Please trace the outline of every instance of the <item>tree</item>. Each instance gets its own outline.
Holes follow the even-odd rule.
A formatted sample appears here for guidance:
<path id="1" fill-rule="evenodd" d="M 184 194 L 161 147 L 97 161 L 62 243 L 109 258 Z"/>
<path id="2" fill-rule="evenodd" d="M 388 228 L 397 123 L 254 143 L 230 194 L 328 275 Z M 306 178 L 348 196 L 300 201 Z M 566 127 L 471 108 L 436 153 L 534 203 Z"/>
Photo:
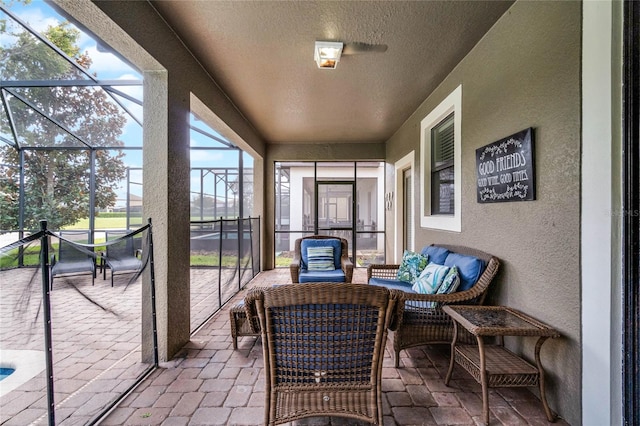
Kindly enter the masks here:
<path id="1" fill-rule="evenodd" d="M 39 219 L 47 219 L 51 229 L 60 229 L 89 216 L 91 151 L 80 139 L 90 146 L 113 147 L 115 150 L 95 150 L 95 209 L 105 209 L 114 205 L 116 200 L 115 185 L 123 179 L 126 173 L 122 150 L 118 150 L 123 144 L 120 139 L 127 117 L 114 103 L 107 100 L 108 96 L 102 88 L 87 86 L 66 87 L 9 88 L 16 96 L 8 96 L 11 111 L 24 161 L 24 229 L 37 229 Z M 68 80 L 88 79 L 57 52 L 26 31 L 9 34 L 9 24 L 0 27 L 0 33 L 13 41 L 9 46 L 0 46 L 0 80 Z M 0 221 L 0 229 L 18 229 L 19 203 L 20 151 L 14 147 L 0 143 Z M 48 27 L 44 35 L 70 58 L 86 69 L 90 68 L 92 61 L 86 53 L 81 53 L 78 44 L 80 33 L 65 23 Z M 18 96 L 25 98 L 43 112 L 48 118 L 36 112 L 26 104 L 19 100 Z M 1 134 L 11 134 L 7 120 L 0 120 Z M 58 126 L 56 122 L 67 128 L 69 132 Z M 7 112 L 1 107 L 0 114 Z"/>

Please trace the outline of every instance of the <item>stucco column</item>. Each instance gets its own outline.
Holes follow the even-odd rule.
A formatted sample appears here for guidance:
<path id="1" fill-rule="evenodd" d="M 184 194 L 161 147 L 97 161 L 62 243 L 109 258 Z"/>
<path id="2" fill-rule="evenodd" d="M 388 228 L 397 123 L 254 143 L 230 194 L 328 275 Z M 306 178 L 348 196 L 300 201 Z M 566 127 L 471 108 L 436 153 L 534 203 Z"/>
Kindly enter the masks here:
<path id="1" fill-rule="evenodd" d="M 151 217 L 153 226 L 154 260 L 159 358 L 161 362 L 168 360 L 189 341 L 190 329 L 189 200 L 189 184 L 190 170 L 189 147 L 189 93 L 176 78 L 172 78 L 166 71 L 144 72 L 144 112 L 143 187 L 143 209 L 145 218 Z M 143 278 L 142 311 L 142 359 L 147 362 L 153 359 L 153 342 L 151 314 L 150 276 L 148 272 Z"/>

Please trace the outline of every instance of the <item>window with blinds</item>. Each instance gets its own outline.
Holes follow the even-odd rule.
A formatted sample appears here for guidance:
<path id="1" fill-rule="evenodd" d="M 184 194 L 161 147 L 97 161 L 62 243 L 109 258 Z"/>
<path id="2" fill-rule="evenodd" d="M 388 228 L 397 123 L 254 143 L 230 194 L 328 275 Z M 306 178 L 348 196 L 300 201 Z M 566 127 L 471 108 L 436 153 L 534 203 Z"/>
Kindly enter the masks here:
<path id="1" fill-rule="evenodd" d="M 431 129 L 431 146 L 432 150 L 431 155 L 431 213 L 438 215 L 454 215 L 455 211 L 454 184 L 454 178 L 455 174 L 454 165 L 454 113 L 452 113 Z"/>

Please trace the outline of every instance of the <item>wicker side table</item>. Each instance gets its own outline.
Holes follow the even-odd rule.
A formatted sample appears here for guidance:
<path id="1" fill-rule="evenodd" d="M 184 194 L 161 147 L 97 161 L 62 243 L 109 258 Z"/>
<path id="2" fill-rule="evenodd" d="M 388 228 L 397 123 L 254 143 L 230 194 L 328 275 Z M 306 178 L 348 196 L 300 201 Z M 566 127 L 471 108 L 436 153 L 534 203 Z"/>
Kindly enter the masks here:
<path id="1" fill-rule="evenodd" d="M 242 301 L 230 308 L 230 322 L 231 334 L 233 341 L 233 346 L 234 350 L 237 350 L 237 340 L 239 336 L 259 336 L 260 334 L 252 331 L 251 326 L 247 318 L 244 305 L 244 301 Z"/>
<path id="2" fill-rule="evenodd" d="M 544 372 L 540 359 L 540 350 L 543 343 L 550 337 L 559 337 L 559 333 L 554 329 L 519 311 L 502 306 L 475 306 L 447 305 L 442 308 L 454 321 L 454 335 L 452 343 L 450 365 L 445 381 L 448 386 L 454 367 L 454 361 L 468 371 L 482 387 L 484 422 L 489 425 L 488 387 L 516 387 L 539 386 L 541 401 L 547 417 L 551 423 L 557 418 L 547 405 L 544 382 Z M 502 346 L 504 336 L 537 336 L 538 340 L 535 347 L 535 366 L 529 363 Z M 476 337 L 477 345 L 457 345 L 458 328 L 460 325 Z M 498 336 L 500 345 L 484 345 L 483 336 Z"/>

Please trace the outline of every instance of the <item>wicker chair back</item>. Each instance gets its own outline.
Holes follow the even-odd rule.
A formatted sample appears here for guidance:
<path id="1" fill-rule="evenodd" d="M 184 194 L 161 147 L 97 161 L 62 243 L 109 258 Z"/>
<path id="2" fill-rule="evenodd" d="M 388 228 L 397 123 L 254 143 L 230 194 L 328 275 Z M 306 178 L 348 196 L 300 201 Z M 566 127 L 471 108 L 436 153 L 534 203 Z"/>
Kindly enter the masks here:
<path id="1" fill-rule="evenodd" d="M 246 296 L 245 303 L 249 320 L 258 317 L 262 334 L 266 380 L 265 424 L 272 425 L 291 422 L 298 419 L 316 416 L 340 416 L 382 425 L 381 386 L 381 375 L 387 329 L 395 323 L 396 309 L 399 292 L 363 284 L 310 283 L 303 285 L 288 284 L 267 289 L 255 289 Z"/>

